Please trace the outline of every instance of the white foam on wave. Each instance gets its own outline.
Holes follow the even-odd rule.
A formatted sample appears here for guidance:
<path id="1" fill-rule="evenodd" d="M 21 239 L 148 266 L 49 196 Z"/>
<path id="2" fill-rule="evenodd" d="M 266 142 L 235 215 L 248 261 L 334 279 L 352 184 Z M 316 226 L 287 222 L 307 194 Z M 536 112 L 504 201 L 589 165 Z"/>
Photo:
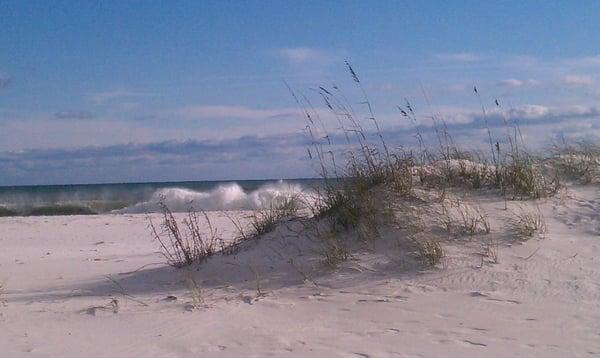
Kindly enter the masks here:
<path id="1" fill-rule="evenodd" d="M 182 188 L 165 188 L 155 191 L 150 199 L 126 208 L 114 211 L 116 213 L 132 213 L 155 212 L 160 211 L 159 203 L 163 202 L 172 212 L 182 212 L 190 209 L 211 211 L 222 210 L 252 210 L 269 208 L 275 200 L 288 197 L 298 197 L 304 200 L 312 196 L 310 191 L 298 184 L 279 182 L 271 184 L 267 184 L 253 191 L 245 192 L 241 186 L 235 183 L 220 185 L 212 190 L 203 192 Z"/>

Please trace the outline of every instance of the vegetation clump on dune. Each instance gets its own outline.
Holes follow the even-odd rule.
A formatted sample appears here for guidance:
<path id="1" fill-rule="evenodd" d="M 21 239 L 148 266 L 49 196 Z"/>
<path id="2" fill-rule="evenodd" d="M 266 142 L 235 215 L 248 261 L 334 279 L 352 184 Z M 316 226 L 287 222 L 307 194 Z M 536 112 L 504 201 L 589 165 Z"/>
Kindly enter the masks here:
<path id="1" fill-rule="evenodd" d="M 197 262 L 203 262 L 223 247 L 223 241 L 218 235 L 217 229 L 213 227 L 210 220 L 204 211 L 200 213 L 192 209 L 188 211 L 187 216 L 180 225 L 171 211 L 163 200 L 159 203 L 162 213 L 161 223 L 156 226 L 149 215 L 148 220 L 152 236 L 161 245 L 162 253 L 169 265 L 176 267 L 182 267 L 190 265 Z"/>
<path id="2" fill-rule="evenodd" d="M 318 192 L 314 200 L 306 201 L 301 197 L 283 198 L 251 216 L 248 228 L 232 219 L 239 233 L 234 241 L 226 246 L 213 229 L 207 216 L 203 216 L 210 233 L 208 237 L 201 236 L 197 214 L 191 213 L 183 222 L 188 234 L 182 233 L 169 209 L 163 204 L 162 233 L 151 224 L 153 236 L 158 240 L 169 263 L 179 267 L 203 260 L 217 252 L 232 253 L 246 240 L 258 238 L 272 231 L 283 221 L 297 219 L 303 222 L 302 234 L 316 238 L 320 244 L 322 261 L 327 267 L 336 267 L 351 257 L 355 241 L 366 245 L 392 231 L 413 249 L 417 259 L 428 266 L 435 266 L 443 260 L 444 251 L 439 239 L 438 228 L 454 237 L 487 235 L 493 231 L 486 213 L 477 204 L 452 196 L 453 192 L 485 192 L 502 197 L 507 210 L 509 200 L 530 200 L 553 196 L 562 188 L 564 180 L 576 179 L 583 183 L 593 183 L 598 180 L 599 152 L 598 146 L 583 144 L 555 146 L 551 156 L 537 156 L 527 151 L 518 123 L 506 118 L 497 99 L 495 110 L 500 113 L 506 135 L 494 138 L 477 87 L 473 90 L 482 105 L 487 150 L 467 151 L 455 143 L 442 116 L 431 116 L 435 146 L 425 142 L 422 123 L 409 101 L 399 106 L 399 115 L 414 126 L 417 149 L 392 148 L 385 139 L 360 79 L 350 64 L 346 63 L 349 73 L 361 96 L 359 112 L 335 83 L 329 88 L 322 86 L 312 89 L 329 110 L 328 121 L 334 120 L 334 131 L 328 132 L 327 128 L 332 127 L 306 96 L 290 90 L 305 119 L 307 136 L 310 140 L 308 155 L 315 165 L 324 185 L 314 189 Z M 511 221 L 517 238 L 523 239 L 544 231 L 543 217 L 519 210 Z M 497 242 L 487 238 L 486 256 L 497 262 Z M 304 207 L 309 207 L 310 216 L 299 215 Z M 433 220 L 423 220 L 427 215 Z"/>
<path id="3" fill-rule="evenodd" d="M 587 184 L 600 183 L 600 145 L 586 141 L 582 141 L 570 143 L 563 139 L 562 143 L 554 144 L 550 150 L 552 156 L 549 162 L 559 174 L 566 178 L 578 181 L 582 184 Z"/>
<path id="4" fill-rule="evenodd" d="M 296 217 L 301 209 L 301 203 L 299 198 L 295 196 L 288 197 L 275 197 L 268 208 L 255 211 L 248 219 L 249 223 L 246 227 L 233 217 L 229 218 L 238 232 L 232 240 L 225 241 L 216 227 L 214 227 L 205 211 L 198 211 L 191 207 L 182 220 L 178 221 L 173 213 L 163 200 L 158 203 L 161 210 L 160 224 L 155 224 L 150 215 L 147 216 L 152 238 L 158 242 L 162 253 L 169 265 L 179 268 L 206 261 L 210 257 L 216 254 L 235 254 L 242 243 L 253 239 L 257 239 L 273 231 L 282 221 Z"/>
<path id="5" fill-rule="evenodd" d="M 326 262 L 331 263 L 336 256 L 338 263 L 351 256 L 339 249 L 349 247 L 348 238 L 355 236 L 364 242 L 380 237 L 383 231 L 390 229 L 407 238 L 407 242 L 412 243 L 417 257 L 429 266 L 439 263 L 444 255 L 442 246 L 430 229 L 426 230 L 422 216 L 426 214 L 414 208 L 420 207 L 430 212 L 436 200 L 423 195 L 424 191 L 440 192 L 440 208 L 432 219 L 454 235 L 487 235 L 492 230 L 486 215 L 479 206 L 457 200 L 453 208 L 447 209 L 448 193 L 458 190 L 487 190 L 502 196 L 505 201 L 543 198 L 556 194 L 562 186 L 560 172 L 543 165 L 543 160 L 527 152 L 517 123 L 510 124 L 504 117 L 507 137 L 495 139 L 486 118 L 486 109 L 482 106 L 488 138 L 489 152 L 468 151 L 456 145 L 442 117 L 433 116 L 433 130 L 437 145 L 429 145 L 424 139 L 423 128 L 413 106 L 408 102 L 398 107 L 401 116 L 414 125 L 418 149 L 392 148 L 385 140 L 361 81 L 350 64 L 345 64 L 362 97 L 359 103 L 367 114 L 361 117 L 336 84 L 329 88 L 321 86 L 314 89 L 337 122 L 335 133 L 328 133 L 323 115 L 318 112 L 307 97 L 292 92 L 305 117 L 307 132 L 312 144 L 307 154 L 315 161 L 325 185 L 321 190 L 314 218 L 329 221 L 329 229 L 324 231 L 323 237 Z M 474 93 L 479 97 L 478 89 L 474 87 Z"/>

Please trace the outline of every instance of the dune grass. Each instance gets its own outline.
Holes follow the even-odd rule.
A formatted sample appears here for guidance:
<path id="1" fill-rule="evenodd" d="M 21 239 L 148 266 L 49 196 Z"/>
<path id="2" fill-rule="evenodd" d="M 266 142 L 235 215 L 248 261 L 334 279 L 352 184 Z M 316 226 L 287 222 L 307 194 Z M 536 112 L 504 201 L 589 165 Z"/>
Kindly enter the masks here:
<path id="1" fill-rule="evenodd" d="M 282 221 L 296 217 L 302 207 L 302 200 L 299 195 L 293 195 L 291 196 L 285 196 L 275 197 L 266 209 L 257 210 L 250 218 L 250 234 L 244 234 L 243 237 L 259 237 L 273 231 L 277 226 Z"/>
<path id="2" fill-rule="evenodd" d="M 204 299 L 203 291 L 191 272 L 188 272 L 186 278 L 186 283 L 189 293 L 192 302 L 188 305 L 190 309 L 200 310 L 208 307 Z"/>
<path id="3" fill-rule="evenodd" d="M 527 209 L 522 206 L 517 206 L 516 210 L 511 211 L 510 224 L 511 222 L 516 238 L 523 240 L 527 240 L 535 236 L 536 234 L 541 236 L 546 233 L 547 229 L 545 219 L 537 206 L 535 209 Z"/>
<path id="4" fill-rule="evenodd" d="M 565 138 L 561 142 L 553 144 L 549 150 L 553 157 L 549 161 L 551 166 L 556 170 L 557 174 L 562 176 L 567 179 L 575 180 L 582 184 L 600 183 L 600 145 L 587 141 L 582 141 L 568 142 Z"/>
<path id="5" fill-rule="evenodd" d="M 189 210 L 186 217 L 179 223 L 162 199 L 159 203 L 161 210 L 162 220 L 159 226 L 155 225 L 151 217 L 147 216 L 152 236 L 160 245 L 163 255 L 169 265 L 179 268 L 190 265 L 197 262 L 203 262 L 209 257 L 215 254 L 223 244 L 223 240 L 218 234 L 217 229 L 213 227 L 207 214 L 204 211 L 198 212 L 192 209 Z"/>
<path id="6" fill-rule="evenodd" d="M 487 257 L 492 263 L 497 264 L 499 263 L 499 245 L 497 241 L 491 238 L 489 239 L 484 241 L 483 246 L 483 251 L 482 255 L 483 257 Z"/>
<path id="7" fill-rule="evenodd" d="M 355 236 L 364 241 L 380 238 L 383 228 L 393 228 L 395 212 L 399 202 L 407 202 L 415 199 L 415 190 L 423 189 L 439 191 L 443 198 L 448 190 L 487 190 L 502 196 L 505 201 L 538 199 L 555 195 L 562 186 L 561 175 L 543 164 L 546 159 L 527 152 L 518 124 L 509 122 L 503 113 L 504 128 L 502 137 L 495 138 L 487 119 L 487 111 L 475 87 L 474 94 L 480 100 L 489 147 L 487 153 L 482 149 L 469 151 L 459 147 L 454 141 L 443 118 L 434 115 L 432 129 L 437 145 L 428 144 L 424 139 L 423 128 L 412 104 L 408 101 L 398 106 L 401 116 L 413 124 L 418 147 L 410 150 L 401 147 L 392 150 L 385 139 L 361 80 L 351 65 L 346 63 L 349 74 L 359 90 L 358 108 L 347 98 L 337 85 L 316 87 L 312 89 L 323 102 L 336 122 L 329 125 L 307 97 L 290 89 L 292 96 L 304 114 L 307 135 L 311 143 L 308 153 L 325 184 L 314 214 L 315 219 L 329 221 L 331 230 L 322 236 L 324 261 L 329 266 L 337 265 L 349 257 L 347 240 Z M 463 204 L 452 210 L 443 210 L 437 220 L 456 235 L 484 235 L 491 233 L 491 226 L 486 213 L 477 205 Z M 444 251 L 434 238 L 420 241 L 418 248 L 419 260 L 431 266 L 441 259 Z M 488 245 L 487 255 L 497 262 L 497 245 Z M 416 228 L 421 214 L 406 217 L 416 220 L 415 225 L 404 222 L 402 226 Z M 496 110 L 502 113 L 500 103 L 496 100 Z M 579 168 L 581 172 L 586 173 L 592 169 Z M 330 134 L 325 128 L 336 128 Z"/>
<path id="8" fill-rule="evenodd" d="M 426 266 L 435 266 L 442 262 L 442 260 L 445 256 L 444 251 L 441 245 L 438 241 L 434 240 L 425 240 L 423 241 L 416 241 L 417 247 L 418 259 Z"/>
<path id="9" fill-rule="evenodd" d="M 158 242 L 162 253 L 169 265 L 179 268 L 206 261 L 210 257 L 218 253 L 228 255 L 236 253 L 243 242 L 253 239 L 257 239 L 274 230 L 282 222 L 297 217 L 302 206 L 300 196 L 275 197 L 267 209 L 256 210 L 249 218 L 249 225 L 243 225 L 237 218 L 229 217 L 238 234 L 231 240 L 226 243 L 217 230 L 212 224 L 206 212 L 195 210 L 192 206 L 188 211 L 184 219 L 179 222 L 163 200 L 159 201 L 159 206 L 161 210 L 161 221 L 156 225 L 149 214 L 147 218 L 152 238 Z"/>
<path id="10" fill-rule="evenodd" d="M 6 301 L 3 296 L 4 296 L 5 284 L 6 283 L 0 283 L 0 305 L 5 306 L 6 306 Z"/>
<path id="11" fill-rule="evenodd" d="M 385 138 L 361 80 L 352 66 L 346 62 L 348 72 L 359 93 L 359 101 L 351 102 L 337 85 L 321 86 L 311 89 L 330 111 L 326 119 L 308 97 L 287 87 L 303 114 L 306 133 L 310 143 L 307 153 L 324 185 L 314 189 L 317 193 L 314 203 L 302 203 L 299 197 L 280 198 L 265 209 L 256 211 L 249 219 L 249 225 L 242 225 L 238 219 L 230 219 L 239 232 L 230 245 L 224 245 L 213 230 L 205 213 L 200 214 L 210 233 L 207 238 L 202 236 L 197 214 L 190 213 L 181 231 L 168 208 L 163 205 L 163 220 L 161 233 L 151 224 L 153 237 L 158 240 L 169 263 L 178 267 L 204 260 L 218 251 L 225 254 L 236 253 L 241 242 L 261 237 L 275 230 L 279 224 L 288 220 L 300 218 L 320 243 L 322 260 L 325 266 L 335 268 L 351 257 L 354 237 L 364 243 L 381 238 L 387 229 L 409 240 L 412 235 L 425 232 L 425 221 L 439 224 L 453 235 L 483 236 L 493 231 L 487 215 L 478 204 L 463 202 L 452 208 L 446 207 L 446 198 L 451 191 L 485 192 L 502 197 L 507 207 L 510 200 L 532 200 L 553 196 L 560 190 L 566 177 L 575 177 L 587 184 L 597 179 L 599 146 L 579 145 L 556 147 L 551 158 L 527 152 L 518 124 L 507 119 L 497 99 L 495 109 L 503 119 L 502 135 L 496 137 L 489 124 L 486 109 L 476 87 L 473 92 L 481 105 L 487 148 L 467 150 L 456 144 L 442 116 L 430 116 L 433 142 L 426 141 L 421 118 L 409 100 L 398 106 L 399 116 L 413 126 L 418 146 L 414 148 L 391 147 Z M 417 241 L 417 259 L 427 266 L 435 266 L 445 255 L 437 237 L 426 237 Z M 519 212 L 512 221 L 519 237 L 527 238 L 546 229 L 542 217 Z M 423 204 L 432 206 L 437 199 L 442 209 L 427 221 L 417 207 Z M 498 244 L 488 240 L 485 253 L 494 263 L 498 260 Z M 423 198 L 422 191 L 439 193 L 439 199 Z M 310 206 L 311 216 L 299 215 L 300 207 Z M 397 219 L 402 214 L 402 223 Z"/>

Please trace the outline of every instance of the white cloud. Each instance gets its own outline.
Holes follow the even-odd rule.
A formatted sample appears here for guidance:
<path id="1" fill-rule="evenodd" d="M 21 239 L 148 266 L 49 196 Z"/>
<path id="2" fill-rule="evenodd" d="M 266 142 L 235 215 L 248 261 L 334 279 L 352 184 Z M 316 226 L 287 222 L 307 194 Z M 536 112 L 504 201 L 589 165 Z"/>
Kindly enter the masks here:
<path id="1" fill-rule="evenodd" d="M 514 88 L 517 87 L 521 87 L 525 84 L 524 83 L 522 80 L 514 79 L 507 79 L 499 82 L 499 85 L 505 87 L 510 87 Z"/>
<path id="2" fill-rule="evenodd" d="M 551 114 L 551 109 L 548 107 L 540 105 L 525 105 L 520 107 L 509 110 L 509 115 L 516 118 L 529 120 L 533 120 L 542 118 Z"/>
<path id="3" fill-rule="evenodd" d="M 533 79 L 522 80 L 511 78 L 503 80 L 502 80 L 498 82 L 498 85 L 504 87 L 515 88 L 529 86 L 536 86 L 541 85 L 541 81 Z"/>
<path id="4" fill-rule="evenodd" d="M 497 108 L 487 108 L 487 119 L 492 126 L 499 125 L 504 125 L 504 119 L 515 119 L 530 123 L 557 123 L 561 122 L 570 123 L 575 123 L 580 120 L 594 120 L 600 116 L 600 109 L 592 106 L 583 106 L 579 105 L 569 106 L 560 106 L 554 107 L 535 104 L 528 104 L 502 111 Z M 438 107 L 435 112 L 449 125 L 475 125 L 484 120 L 481 110 L 476 110 L 460 107 Z M 423 121 L 423 124 L 430 126 L 431 122 Z"/>
<path id="5" fill-rule="evenodd" d="M 182 173 L 203 173 L 191 179 L 211 179 L 260 177 L 307 176 L 314 174 L 308 166 L 305 149 L 311 144 L 300 130 L 302 120 L 285 122 L 294 130 L 284 131 L 270 121 L 249 122 L 253 132 L 235 133 L 239 128 L 217 128 L 210 133 L 208 126 L 179 128 L 165 127 L 151 129 L 134 126 L 140 122 L 127 124 L 115 121 L 101 121 L 77 121 L 56 119 L 51 122 L 40 120 L 30 124 L 17 120 L 2 123 L 8 131 L 0 131 L 0 172 L 9 173 L 0 179 L 0 184 L 78 181 L 82 182 L 144 180 L 183 180 Z M 485 120 L 491 126 L 493 138 L 501 138 L 504 134 L 504 118 L 518 121 L 529 148 L 533 149 L 559 135 L 593 139 L 600 138 L 600 110 L 594 107 L 584 106 L 553 107 L 530 104 L 505 111 L 506 117 L 496 109 L 490 109 Z M 461 107 L 435 107 L 433 111 L 446 121 L 449 132 L 459 145 L 485 146 L 486 134 L 481 132 L 485 122 L 480 111 Z M 244 118 L 262 118 L 290 113 L 288 108 L 270 109 L 258 109 L 239 106 L 196 106 L 187 108 L 190 114 L 212 117 L 227 117 L 233 115 Z M 383 134 L 390 147 L 416 145 L 414 141 L 414 129 L 408 121 L 400 121 L 406 125 L 398 125 L 398 113 L 377 115 L 387 123 L 396 123 L 392 128 L 383 127 Z M 328 131 L 333 143 L 341 148 L 345 142 L 344 135 L 338 131 Z M 421 128 L 426 140 L 435 144 L 434 129 Z M 422 115 L 419 119 L 423 126 L 431 126 L 432 122 Z M 365 127 L 368 136 L 375 136 L 373 127 Z M 336 120 L 322 117 L 327 126 Z M 278 133 L 267 133 L 274 127 L 278 127 Z"/>
<path id="6" fill-rule="evenodd" d="M 222 140 L 170 140 L 142 143 L 133 143 L 98 146 L 61 147 L 49 149 L 26 149 L 18 151 L 0 151 L 0 171 L 8 174 L 0 177 L 0 185 L 87 182 L 131 181 L 140 179 L 168 181 L 173 180 L 256 178 L 300 177 L 310 175 L 309 163 L 305 159 L 305 149 L 309 143 L 305 137 L 300 134 L 269 136 L 245 136 Z"/>
<path id="7" fill-rule="evenodd" d="M 568 75 L 563 77 L 561 82 L 565 85 L 572 86 L 590 86 L 594 84 L 595 83 L 594 79 L 589 76 L 585 75 Z"/>
<path id="8" fill-rule="evenodd" d="M 291 48 L 285 48 L 278 50 L 278 55 L 282 57 L 290 63 L 295 64 L 313 63 L 315 62 L 320 63 L 327 62 L 331 60 L 331 56 L 323 51 L 314 48 L 306 47 L 295 47 Z"/>
<path id="9" fill-rule="evenodd" d="M 530 86 L 535 86 L 542 85 L 542 81 L 533 79 L 527 79 L 525 83 Z"/>

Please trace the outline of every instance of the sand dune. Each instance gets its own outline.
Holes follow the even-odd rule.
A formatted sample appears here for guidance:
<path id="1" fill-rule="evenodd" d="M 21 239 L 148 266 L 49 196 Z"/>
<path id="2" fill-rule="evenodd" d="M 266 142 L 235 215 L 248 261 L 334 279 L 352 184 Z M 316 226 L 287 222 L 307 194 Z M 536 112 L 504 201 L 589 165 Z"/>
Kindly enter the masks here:
<path id="1" fill-rule="evenodd" d="M 244 244 L 236 255 L 214 257 L 200 265 L 180 270 L 167 266 L 148 230 L 144 214 L 0 218 L 0 282 L 4 284 L 0 296 L 0 345 L 3 356 L 95 356 L 99 357 L 230 356 L 329 356 L 352 357 L 539 356 L 600 356 L 600 191 L 597 186 L 570 188 L 567 195 L 537 202 L 548 226 L 545 237 L 516 242 L 505 229 L 508 219 L 503 200 L 493 197 L 478 198 L 478 203 L 491 219 L 491 238 L 498 243 L 499 262 L 495 265 L 481 255 L 482 241 L 474 237 L 448 237 L 443 243 L 447 255 L 442 267 L 425 268 L 393 233 L 384 233 L 384 238 L 364 247 L 357 247 L 352 258 L 333 271 L 322 267 L 319 243 L 294 233 L 296 223 L 290 222 L 260 240 Z M 210 217 L 225 237 L 232 237 L 234 229 L 223 212 L 211 212 Z M 244 217 L 244 211 L 227 214 Z M 509 206 L 534 204 L 509 202 Z"/>

